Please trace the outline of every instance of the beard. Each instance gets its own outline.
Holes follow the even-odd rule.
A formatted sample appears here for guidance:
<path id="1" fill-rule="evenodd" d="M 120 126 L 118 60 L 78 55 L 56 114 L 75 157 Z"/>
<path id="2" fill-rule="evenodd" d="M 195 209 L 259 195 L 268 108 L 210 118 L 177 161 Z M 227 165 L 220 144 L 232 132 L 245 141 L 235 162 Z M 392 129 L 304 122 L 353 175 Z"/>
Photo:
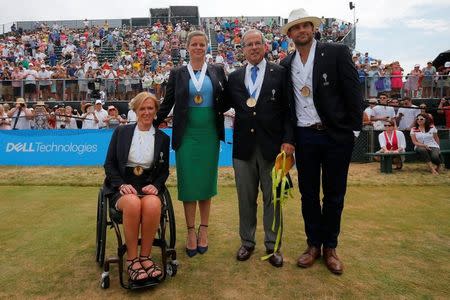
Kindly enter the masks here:
<path id="1" fill-rule="evenodd" d="M 309 37 L 304 41 L 297 40 L 293 40 L 294 43 L 296 47 L 300 47 L 308 45 L 312 43 L 312 41 L 313 37 L 311 36 Z"/>

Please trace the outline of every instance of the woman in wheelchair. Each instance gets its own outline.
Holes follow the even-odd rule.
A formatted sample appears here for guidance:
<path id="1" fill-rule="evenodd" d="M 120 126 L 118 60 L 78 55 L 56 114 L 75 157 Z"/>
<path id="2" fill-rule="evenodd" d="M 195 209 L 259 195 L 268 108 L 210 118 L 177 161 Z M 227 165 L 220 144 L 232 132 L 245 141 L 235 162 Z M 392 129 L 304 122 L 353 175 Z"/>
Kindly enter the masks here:
<path id="1" fill-rule="evenodd" d="M 158 193 L 163 191 L 165 182 L 169 174 L 169 136 L 152 125 L 156 113 L 159 107 L 159 103 L 153 94 L 142 92 L 132 99 L 129 106 L 137 114 L 137 123 L 117 127 L 112 135 L 104 167 L 106 175 L 104 186 L 104 190 L 110 201 L 110 207 L 114 207 L 123 214 L 123 225 L 127 250 L 127 270 L 131 281 L 157 280 L 163 272 L 153 261 L 151 257 L 151 252 L 154 238 L 160 222 L 161 208 L 161 202 Z M 141 233 L 141 245 L 140 254 L 138 257 L 138 249 L 139 229 Z"/>

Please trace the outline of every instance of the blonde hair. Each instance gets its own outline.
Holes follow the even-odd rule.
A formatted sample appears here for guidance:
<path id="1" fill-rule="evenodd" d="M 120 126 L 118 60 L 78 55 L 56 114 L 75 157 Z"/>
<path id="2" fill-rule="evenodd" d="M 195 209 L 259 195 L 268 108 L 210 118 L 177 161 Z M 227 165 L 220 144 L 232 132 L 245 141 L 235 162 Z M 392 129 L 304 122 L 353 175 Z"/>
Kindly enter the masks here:
<path id="1" fill-rule="evenodd" d="M 192 38 L 196 36 L 202 36 L 204 37 L 206 42 L 206 45 L 207 47 L 209 42 L 207 37 L 205 33 L 205 32 L 199 30 L 195 30 L 195 31 L 190 32 L 187 37 L 186 47 L 187 45 L 187 48 L 190 44 Z"/>
<path id="2" fill-rule="evenodd" d="M 154 94 L 152 94 L 148 92 L 142 92 L 138 94 L 129 102 L 129 108 L 135 112 L 137 112 L 137 111 L 144 101 L 148 99 L 152 99 L 154 103 L 155 107 L 155 110 L 158 111 L 159 109 L 159 102 Z"/>

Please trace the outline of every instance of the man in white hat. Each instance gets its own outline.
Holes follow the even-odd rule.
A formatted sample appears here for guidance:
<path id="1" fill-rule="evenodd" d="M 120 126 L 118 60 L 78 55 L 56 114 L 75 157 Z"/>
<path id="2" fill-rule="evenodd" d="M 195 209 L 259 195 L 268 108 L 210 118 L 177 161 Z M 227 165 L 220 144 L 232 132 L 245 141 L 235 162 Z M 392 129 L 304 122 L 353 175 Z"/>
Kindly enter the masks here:
<path id="1" fill-rule="evenodd" d="M 292 110 L 292 117 L 295 123 L 296 156 L 300 191 L 302 195 L 302 209 L 308 246 L 297 262 L 298 266 L 305 268 L 310 267 L 321 254 L 322 246 L 325 264 L 331 272 L 342 275 L 343 265 L 336 253 L 338 238 L 346 188 L 348 170 L 354 143 L 354 132 L 362 129 L 362 110 L 363 100 L 357 72 L 349 50 L 345 45 L 319 42 L 314 39 L 314 30 L 321 24 L 321 18 L 309 16 L 304 9 L 298 9 L 291 12 L 288 23 L 282 27 L 282 33 L 288 35 L 295 45 L 295 51 L 282 61 L 281 65 L 287 69 L 288 95 Z M 322 181 L 323 196 L 322 208 L 320 198 L 320 185 Z"/>
<path id="2" fill-rule="evenodd" d="M 104 121 L 108 115 L 108 113 L 104 108 L 103 110 L 102 104 L 103 104 L 101 100 L 99 99 L 98 98 L 95 102 L 94 109 L 94 113 L 96 116 L 98 120 L 98 128 L 101 129 L 105 128 L 106 126 L 106 124 L 104 122 Z"/>

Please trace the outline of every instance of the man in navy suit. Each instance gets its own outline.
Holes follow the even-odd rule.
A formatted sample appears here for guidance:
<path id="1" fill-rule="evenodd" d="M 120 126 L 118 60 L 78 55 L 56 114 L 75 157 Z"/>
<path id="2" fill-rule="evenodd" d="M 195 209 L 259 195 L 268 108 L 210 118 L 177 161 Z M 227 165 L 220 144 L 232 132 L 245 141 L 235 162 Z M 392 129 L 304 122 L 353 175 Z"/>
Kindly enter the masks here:
<path id="1" fill-rule="evenodd" d="M 288 95 L 293 119 L 295 123 L 295 140 L 297 168 L 299 173 L 299 188 L 302 195 L 302 209 L 308 246 L 297 262 L 298 266 L 305 268 L 310 267 L 321 254 L 322 246 L 325 264 L 331 272 L 342 275 L 343 265 L 336 252 L 346 189 L 348 170 L 354 143 L 354 132 L 362 129 L 362 95 L 359 86 L 358 75 L 349 50 L 345 45 L 319 42 L 314 39 L 314 32 L 321 22 L 320 18 L 309 16 L 303 8 L 291 12 L 288 23 L 282 28 L 282 32 L 290 37 L 297 49 L 280 63 L 287 71 Z M 322 206 L 320 199 L 321 180 L 323 193 Z"/>
<path id="2" fill-rule="evenodd" d="M 265 51 L 263 34 L 257 30 L 248 30 L 243 37 L 244 56 L 248 62 L 247 66 L 239 69 L 229 75 L 227 90 L 229 105 L 235 109 L 235 119 L 233 137 L 233 164 L 238 195 L 240 224 L 239 228 L 241 241 L 241 246 L 237 253 L 237 260 L 246 261 L 251 255 L 255 246 L 255 239 L 258 187 L 261 186 L 264 211 L 263 220 L 265 235 L 264 245 L 268 254 L 274 253 L 268 260 L 273 266 L 281 267 L 283 263 L 283 258 L 280 252 L 273 253 L 277 234 L 271 229 L 274 216 L 271 173 L 277 155 L 282 149 L 289 155 L 293 154 L 294 148 L 293 128 L 290 117 L 286 92 L 285 69 L 264 59 Z M 281 221 L 277 210 L 277 228 Z"/>

